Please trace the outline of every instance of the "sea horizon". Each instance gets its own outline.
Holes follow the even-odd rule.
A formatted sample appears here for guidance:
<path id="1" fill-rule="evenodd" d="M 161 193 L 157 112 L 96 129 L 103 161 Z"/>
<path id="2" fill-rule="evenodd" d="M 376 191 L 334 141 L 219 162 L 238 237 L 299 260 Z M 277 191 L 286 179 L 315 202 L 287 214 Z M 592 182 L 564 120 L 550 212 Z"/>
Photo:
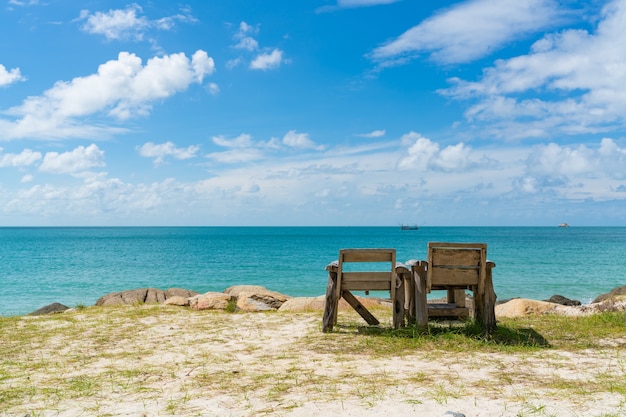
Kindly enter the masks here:
<path id="1" fill-rule="evenodd" d="M 626 227 L 590 226 L 573 226 L 562 228 L 555 226 L 419 226 L 419 230 L 402 230 L 399 225 L 388 226 L 0 226 L 0 259 L 3 263 L 5 276 L 0 285 L 0 316 L 26 314 L 55 301 L 70 306 L 93 305 L 98 298 L 108 293 L 146 287 L 161 288 L 183 288 L 199 292 L 222 291 L 233 285 L 258 285 L 295 297 L 324 295 L 327 277 L 324 267 L 337 257 L 338 249 L 354 247 L 388 247 L 396 249 L 398 261 L 405 262 L 411 259 L 425 259 L 427 241 L 455 241 L 488 243 L 488 259 L 496 263 L 493 277 L 495 290 L 499 300 L 517 297 L 545 300 L 556 293 L 588 304 L 597 296 L 625 283 L 626 261 L 622 260 L 626 245 Z"/>

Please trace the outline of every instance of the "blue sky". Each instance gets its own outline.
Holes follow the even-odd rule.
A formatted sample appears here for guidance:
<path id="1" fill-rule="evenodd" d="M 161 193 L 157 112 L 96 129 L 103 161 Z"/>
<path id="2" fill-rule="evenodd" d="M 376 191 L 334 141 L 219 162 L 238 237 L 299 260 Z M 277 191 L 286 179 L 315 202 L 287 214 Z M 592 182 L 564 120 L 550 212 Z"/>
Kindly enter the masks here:
<path id="1" fill-rule="evenodd" d="M 0 0 L 0 225 L 395 225 L 399 224 L 438 225 L 626 225 L 626 0 L 604 1 L 500 0 L 443 1 L 385 0 L 164 1 Z"/>

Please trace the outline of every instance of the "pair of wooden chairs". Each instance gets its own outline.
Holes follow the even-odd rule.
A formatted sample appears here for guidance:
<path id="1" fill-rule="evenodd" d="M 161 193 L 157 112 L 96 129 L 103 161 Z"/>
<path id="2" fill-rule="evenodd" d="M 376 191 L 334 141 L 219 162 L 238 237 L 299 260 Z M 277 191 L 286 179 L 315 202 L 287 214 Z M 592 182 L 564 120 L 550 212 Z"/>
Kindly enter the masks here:
<path id="1" fill-rule="evenodd" d="M 393 310 L 393 328 L 404 326 L 405 316 L 409 323 L 416 323 L 419 328 L 428 327 L 428 319 L 436 317 L 460 318 L 469 317 L 469 309 L 465 304 L 465 290 L 472 290 L 474 305 L 474 319 L 481 324 L 487 332 L 491 332 L 496 328 L 495 311 L 496 296 L 493 289 L 492 271 L 496 264 L 486 259 L 487 245 L 479 243 L 451 243 L 429 242 L 427 261 L 410 260 L 406 264 L 396 263 L 396 249 L 344 249 L 339 251 L 339 259 L 326 267 L 329 273 L 323 321 L 323 332 L 331 331 L 337 322 L 338 302 L 342 298 L 350 305 L 371 325 L 378 325 L 378 321 L 350 291 L 389 291 Z M 447 290 L 446 303 L 428 304 L 427 295 L 432 290 Z M 346 266 L 352 263 L 358 263 L 372 265 L 382 263 L 386 264 L 385 269 L 352 271 Z"/>

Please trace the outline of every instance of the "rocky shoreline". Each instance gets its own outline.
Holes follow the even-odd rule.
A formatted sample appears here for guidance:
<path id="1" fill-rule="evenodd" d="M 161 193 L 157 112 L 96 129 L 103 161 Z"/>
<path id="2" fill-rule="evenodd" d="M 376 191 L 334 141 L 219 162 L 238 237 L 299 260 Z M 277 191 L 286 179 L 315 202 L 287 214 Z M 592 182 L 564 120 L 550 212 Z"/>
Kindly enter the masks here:
<path id="1" fill-rule="evenodd" d="M 254 312 L 263 311 L 286 311 L 290 312 L 319 311 L 324 310 L 325 296 L 311 297 L 293 297 L 273 291 L 261 286 L 253 285 L 240 285 L 227 288 L 224 292 L 208 292 L 202 294 L 192 290 L 173 288 L 165 290 L 154 288 L 143 288 L 109 293 L 96 300 L 95 306 L 116 306 L 123 305 L 156 304 L 170 305 L 190 308 L 194 310 L 216 310 Z M 608 311 L 626 311 L 626 286 L 621 286 L 597 297 L 589 304 L 583 304 L 577 300 L 571 300 L 560 295 L 555 295 L 545 301 L 517 298 L 498 302 L 496 306 L 496 317 L 517 317 L 546 314 L 558 314 L 574 316 L 592 314 Z M 28 314 L 29 316 L 57 313 L 69 310 L 74 310 L 60 303 L 53 303 Z M 357 297 L 367 307 L 374 306 L 391 307 L 390 300 L 370 297 Z M 342 300 L 339 308 L 344 309 L 349 306 Z M 471 307 L 474 301 L 468 295 L 467 304 Z"/>

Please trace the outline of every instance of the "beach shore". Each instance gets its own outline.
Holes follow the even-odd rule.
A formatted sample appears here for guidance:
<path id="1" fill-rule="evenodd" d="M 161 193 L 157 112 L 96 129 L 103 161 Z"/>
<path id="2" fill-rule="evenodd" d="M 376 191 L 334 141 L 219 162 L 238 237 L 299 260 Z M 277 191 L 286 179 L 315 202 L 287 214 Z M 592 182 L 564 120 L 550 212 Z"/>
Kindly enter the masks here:
<path id="1" fill-rule="evenodd" d="M 4 346 L 0 376 L 0 416 L 160 416 L 165 415 L 188 416 L 406 416 L 617 416 L 626 415 L 626 337 L 593 340 L 589 348 L 563 348 L 547 343 L 521 349 L 486 343 L 468 351 L 445 342 L 454 331 L 435 336 L 434 343 L 420 344 L 420 338 L 393 337 L 383 328 L 378 332 L 369 332 L 352 311 L 341 310 L 338 330 L 327 335 L 321 332 L 321 312 L 287 313 L 282 312 L 236 313 L 191 310 L 174 306 L 146 305 L 139 306 L 91 307 L 53 315 L 1 319 Z M 534 330 L 522 324 L 515 328 L 521 333 Z"/>

